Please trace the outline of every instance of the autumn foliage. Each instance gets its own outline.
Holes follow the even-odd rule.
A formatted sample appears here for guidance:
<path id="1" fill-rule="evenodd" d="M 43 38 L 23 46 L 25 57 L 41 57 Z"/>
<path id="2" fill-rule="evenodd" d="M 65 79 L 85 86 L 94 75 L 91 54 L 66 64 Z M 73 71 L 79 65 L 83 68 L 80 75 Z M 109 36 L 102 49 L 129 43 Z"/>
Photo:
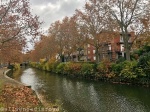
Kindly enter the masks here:
<path id="1" fill-rule="evenodd" d="M 17 86 L 10 85 L 9 84 L 5 85 L 3 90 L 1 91 L 0 100 L 0 101 L 7 110 L 8 108 L 8 111 L 13 112 L 11 111 L 15 112 L 18 110 L 14 111 L 14 109 L 21 108 L 19 109 L 23 108 L 21 109 L 25 108 L 23 109 L 32 108 L 30 109 L 37 107 L 39 107 L 41 104 L 39 100 L 33 91 L 33 90 L 24 86 L 20 87 L 22 86 L 15 87 Z"/>
<path id="2" fill-rule="evenodd" d="M 139 47 L 145 43 L 149 43 L 149 35 L 150 19 L 149 6 L 150 2 L 147 0 L 92 0 L 88 0 L 82 10 L 78 9 L 76 10 L 74 15 L 71 17 L 65 17 L 61 20 L 56 21 L 50 25 L 49 29 L 48 30 L 47 39 L 42 39 L 35 45 L 35 49 L 33 50 L 32 57 L 37 57 L 39 58 L 35 60 L 37 61 L 41 58 L 45 58 L 50 57 L 54 55 L 58 57 L 62 63 L 64 60 L 64 56 L 66 56 L 64 61 L 70 61 L 70 58 L 73 53 L 78 52 L 78 62 L 80 59 L 80 49 L 84 49 L 84 45 L 89 44 L 93 46 L 94 46 L 95 50 L 96 62 L 99 63 L 101 58 L 100 58 L 102 46 L 103 43 L 110 43 L 116 36 L 114 34 L 122 35 L 124 44 L 124 51 L 126 55 L 126 60 L 131 60 L 130 55 L 131 51 L 133 51 L 133 45 L 137 43 L 136 41 L 137 39 L 140 43 Z M 129 37 L 130 32 L 134 32 L 134 39 L 130 39 L 130 35 Z M 114 48 L 115 47 L 114 43 L 112 43 Z"/>
<path id="3" fill-rule="evenodd" d="M 32 15 L 30 11 L 30 7 L 29 0 L 1 0 L 0 3 L 0 48 L 1 52 L 0 50 L 1 57 L 0 55 L 1 61 L 1 62 L 6 61 L 4 62 L 10 61 L 12 62 L 17 60 L 18 57 L 20 57 L 20 55 L 23 49 L 26 45 L 27 41 L 33 41 L 40 33 L 40 28 L 41 22 L 39 21 L 39 17 L 37 16 Z M 30 40 L 26 38 L 30 36 Z M 7 56 L 7 60 L 6 58 Z M 20 59 L 19 60 L 20 62 Z"/>

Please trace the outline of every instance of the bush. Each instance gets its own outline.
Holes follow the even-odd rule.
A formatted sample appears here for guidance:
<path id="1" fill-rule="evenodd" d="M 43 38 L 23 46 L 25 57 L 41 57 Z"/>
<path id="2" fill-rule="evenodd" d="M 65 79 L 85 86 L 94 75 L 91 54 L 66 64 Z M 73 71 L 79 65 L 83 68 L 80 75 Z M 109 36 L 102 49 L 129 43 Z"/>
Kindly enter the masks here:
<path id="1" fill-rule="evenodd" d="M 20 64 L 15 63 L 13 66 L 13 70 L 19 70 L 20 68 Z"/>
<path id="2" fill-rule="evenodd" d="M 140 73 L 140 69 L 137 68 L 137 62 L 135 61 L 126 61 L 116 64 L 112 64 L 111 68 L 112 66 L 112 72 L 118 76 L 121 76 L 123 78 L 127 78 L 131 79 L 132 78 L 136 78 L 137 76 L 137 72 L 139 74 Z"/>
<path id="3" fill-rule="evenodd" d="M 143 68 L 137 66 L 134 71 L 135 71 L 135 72 L 138 77 L 139 78 L 147 76 L 146 75 Z"/>
<path id="4" fill-rule="evenodd" d="M 36 62 L 29 62 L 29 65 L 33 67 L 36 67 Z"/>
<path id="5" fill-rule="evenodd" d="M 56 67 L 56 73 L 60 73 L 63 74 L 65 65 L 65 63 L 61 63 L 57 65 L 59 66 Z"/>
<path id="6" fill-rule="evenodd" d="M 116 63 L 120 63 L 125 61 L 126 59 L 124 57 L 120 57 L 116 62 Z"/>
<path id="7" fill-rule="evenodd" d="M 142 68 L 145 74 L 149 77 L 150 77 L 150 52 L 146 53 L 141 56 L 140 56 L 137 66 L 138 64 L 138 67 Z"/>
<path id="8" fill-rule="evenodd" d="M 49 63 L 47 63 L 49 62 L 45 63 L 45 67 L 44 67 L 46 71 L 49 71 Z"/>
<path id="9" fill-rule="evenodd" d="M 83 64 L 82 65 L 81 70 L 81 74 L 84 76 L 88 76 L 94 74 L 94 70 L 95 72 L 94 68 L 94 64 L 85 63 Z"/>
<path id="10" fill-rule="evenodd" d="M 56 72 L 57 70 L 57 73 L 70 75 L 75 76 L 86 76 L 94 74 L 94 64 L 86 63 L 80 63 L 72 62 L 69 62 L 65 63 L 60 63 L 57 67 Z"/>
<path id="11" fill-rule="evenodd" d="M 41 63 L 37 63 L 36 65 L 36 69 L 37 68 L 41 70 L 43 70 L 43 67 Z"/>
<path id="12" fill-rule="evenodd" d="M 42 68 L 41 69 L 45 71 L 47 71 L 48 63 L 44 63 L 46 64 L 42 64 Z"/>
<path id="13" fill-rule="evenodd" d="M 48 62 L 48 68 L 47 66 L 48 70 L 48 71 L 55 72 L 56 72 L 56 68 L 59 64 L 56 60 L 55 58 L 51 58 Z"/>
<path id="14" fill-rule="evenodd" d="M 42 64 L 46 63 L 46 59 L 40 59 L 40 63 Z"/>
<path id="15" fill-rule="evenodd" d="M 111 66 L 112 72 L 118 76 L 119 76 L 119 75 L 123 69 L 124 67 L 123 63 L 115 64 L 114 62 Z"/>
<path id="16" fill-rule="evenodd" d="M 134 72 L 136 71 L 134 71 L 137 66 L 137 62 L 135 61 L 133 61 L 129 62 L 131 61 L 126 61 L 126 64 L 125 62 L 124 67 L 121 72 L 119 76 L 123 76 L 121 77 L 129 79 L 136 78 L 137 77 L 136 73 Z"/>
<path id="17" fill-rule="evenodd" d="M 107 74 L 109 72 L 109 68 L 110 68 L 106 63 L 102 62 L 100 62 L 97 67 L 98 72 L 101 74 Z"/>
<path id="18" fill-rule="evenodd" d="M 139 57 L 138 66 L 142 67 L 147 66 L 150 64 L 148 63 L 150 60 L 150 52 L 143 54 L 140 58 Z"/>
<path id="19" fill-rule="evenodd" d="M 81 71 L 81 65 L 83 64 L 79 63 L 71 62 L 67 62 L 65 66 L 64 71 L 66 74 L 75 75 L 79 75 Z"/>

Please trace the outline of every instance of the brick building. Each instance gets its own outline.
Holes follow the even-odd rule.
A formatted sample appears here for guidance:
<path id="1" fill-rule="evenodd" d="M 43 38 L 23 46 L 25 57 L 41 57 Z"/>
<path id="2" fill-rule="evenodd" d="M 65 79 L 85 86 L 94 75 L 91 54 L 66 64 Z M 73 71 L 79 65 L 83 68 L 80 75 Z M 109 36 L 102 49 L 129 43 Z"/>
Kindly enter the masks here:
<path id="1" fill-rule="evenodd" d="M 122 34 L 118 34 L 114 37 L 109 39 L 111 40 L 107 42 L 103 42 L 99 43 L 99 49 L 98 53 L 100 58 L 100 60 L 107 59 L 111 61 L 114 61 L 121 57 L 126 57 L 126 54 L 124 50 L 124 44 Z M 96 52 L 95 47 L 90 44 L 86 44 L 83 46 L 85 47 L 80 50 L 80 54 L 79 55 L 79 51 L 77 51 L 73 53 L 72 54 L 72 60 L 75 61 L 92 61 L 92 62 L 96 61 L 96 57 L 95 52 Z M 129 43 L 132 43 L 132 41 L 134 38 L 134 32 L 132 32 L 129 34 L 130 40 L 129 38 Z M 79 57 L 80 55 L 80 59 Z"/>

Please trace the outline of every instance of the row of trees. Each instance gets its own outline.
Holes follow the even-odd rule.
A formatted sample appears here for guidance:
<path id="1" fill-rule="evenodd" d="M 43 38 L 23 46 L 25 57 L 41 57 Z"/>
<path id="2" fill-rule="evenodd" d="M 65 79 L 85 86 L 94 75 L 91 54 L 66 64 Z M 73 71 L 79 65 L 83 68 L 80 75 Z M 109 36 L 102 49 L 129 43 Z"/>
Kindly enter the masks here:
<path id="1" fill-rule="evenodd" d="M 32 15 L 30 9 L 29 0 L 1 0 L 0 3 L 0 60 L 1 62 L 6 61 L 14 62 L 20 61 L 20 56 L 21 58 L 23 48 L 26 46 L 27 41 L 31 41 L 32 40 L 38 36 L 40 32 L 40 26 L 42 22 L 39 21 L 39 17 L 37 16 Z M 30 40 L 26 38 L 30 36 Z"/>
<path id="2" fill-rule="evenodd" d="M 35 50 L 31 53 L 32 57 L 37 56 L 39 56 L 39 58 L 43 58 L 44 56 L 48 57 L 55 56 L 57 53 L 62 60 L 63 54 L 70 56 L 74 51 L 78 50 L 80 55 L 80 49 L 84 47 L 82 46 L 86 43 L 91 44 L 95 47 L 96 51 L 96 62 L 98 63 L 100 60 L 99 55 L 100 43 L 104 42 L 108 42 L 113 38 L 111 37 L 115 37 L 116 32 L 121 33 L 123 37 L 125 51 L 126 53 L 126 59 L 130 61 L 130 51 L 133 44 L 136 39 L 141 38 L 147 38 L 148 41 L 149 39 L 150 21 L 150 1 L 148 0 L 89 0 L 85 5 L 83 9 L 84 10 L 76 10 L 75 13 L 72 17 L 65 17 L 62 21 L 60 20 L 57 21 L 52 24 L 51 25 L 49 29 L 49 34 L 46 36 L 42 36 L 41 41 L 36 44 L 35 46 Z M 129 37 L 128 33 L 132 31 L 135 32 L 135 37 L 131 44 L 128 43 L 130 37 Z"/>

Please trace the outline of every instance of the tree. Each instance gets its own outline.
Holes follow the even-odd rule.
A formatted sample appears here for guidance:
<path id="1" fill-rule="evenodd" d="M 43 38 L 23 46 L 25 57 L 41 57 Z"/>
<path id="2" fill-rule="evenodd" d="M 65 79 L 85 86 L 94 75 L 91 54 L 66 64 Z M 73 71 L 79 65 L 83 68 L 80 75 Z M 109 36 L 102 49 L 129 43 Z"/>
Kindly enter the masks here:
<path id="1" fill-rule="evenodd" d="M 22 62 L 22 44 L 18 43 L 16 42 L 18 41 L 12 41 L 8 43 L 5 43 L 5 47 L 2 47 L 0 51 L 1 57 L 1 63 L 7 62 L 12 63 L 18 62 L 18 63 Z"/>
<path id="2" fill-rule="evenodd" d="M 93 45 L 95 47 L 96 51 L 96 62 L 99 63 L 100 59 L 99 48 L 100 50 L 100 43 L 108 40 L 107 39 L 106 37 L 104 38 L 101 36 L 100 35 L 105 32 L 111 27 L 109 26 L 108 25 L 108 20 L 110 19 L 109 17 L 108 8 L 106 3 L 108 3 L 104 0 L 88 0 L 90 1 L 85 4 L 85 6 L 84 11 L 76 10 L 76 14 L 78 15 L 81 22 L 81 28 L 83 27 L 85 30 L 85 34 L 86 32 L 87 39 L 89 39 L 88 43 Z"/>
<path id="3" fill-rule="evenodd" d="M 129 43 L 130 39 L 129 33 L 132 31 L 136 33 L 136 35 L 134 39 L 133 38 L 132 43 L 137 39 L 140 34 L 142 34 L 142 32 L 145 32 L 148 27 L 149 15 L 150 15 L 149 10 L 150 10 L 149 3 L 150 1 L 148 0 L 109 0 L 109 1 L 108 5 L 110 14 L 113 18 L 116 23 L 120 28 L 121 33 L 123 38 L 125 51 L 126 55 L 126 59 L 129 60 L 130 60 L 130 53 L 132 45 L 132 44 Z"/>
<path id="4" fill-rule="evenodd" d="M 71 18 L 70 23 L 72 27 L 71 28 L 71 32 L 73 41 L 71 42 L 74 42 L 74 49 L 77 53 L 78 58 L 77 59 L 79 62 L 80 60 L 83 55 L 82 49 L 83 51 L 84 49 L 84 48 L 87 43 L 87 39 L 86 36 L 87 38 L 86 27 L 85 29 L 83 25 L 82 27 L 82 21 L 80 21 L 80 17 L 76 14 L 72 17 Z"/>
<path id="5" fill-rule="evenodd" d="M 65 61 L 64 60 L 64 56 L 66 56 L 66 60 L 69 60 L 71 54 L 74 50 L 75 43 L 74 40 L 74 36 L 75 32 L 74 34 L 75 31 L 72 30 L 74 26 L 73 25 L 73 18 L 72 21 L 69 17 L 65 17 L 62 21 L 57 21 L 50 26 L 49 31 L 49 35 L 50 37 L 54 37 L 55 39 L 55 41 L 57 49 L 58 55 L 60 59 L 61 62 Z"/>
<path id="6" fill-rule="evenodd" d="M 85 38 L 81 37 L 83 36 L 82 31 L 79 26 L 78 20 L 76 15 L 73 16 L 69 18 L 69 17 L 62 18 L 64 19 L 60 22 L 61 21 L 55 21 L 57 22 L 53 23 L 49 29 L 49 35 L 50 37 L 54 37 L 55 38 L 55 42 L 57 50 L 58 53 L 61 61 L 64 61 L 64 57 L 66 61 L 68 61 L 72 60 L 72 57 L 71 57 L 73 53 L 76 53 L 79 48 L 83 48 L 84 44 L 83 43 L 85 42 Z"/>
<path id="7" fill-rule="evenodd" d="M 78 60 L 79 62 L 81 54 L 80 53 L 81 50 L 79 50 L 84 48 L 85 37 L 84 39 L 84 37 L 79 26 L 78 20 L 76 15 L 73 15 L 73 16 L 69 18 L 70 17 L 65 17 L 62 22 L 63 31 L 62 29 L 62 31 L 64 35 L 65 40 L 64 38 L 64 42 L 65 44 L 64 49 L 64 53 L 66 57 L 65 56 L 66 60 L 67 61 L 68 61 L 72 60 L 71 56 L 75 53 L 76 55 L 77 51 L 79 52 L 78 57 L 79 57 Z"/>
<path id="8" fill-rule="evenodd" d="M 56 56 L 57 48 L 56 50 L 56 45 L 53 37 L 49 37 L 44 35 L 41 35 L 41 37 L 40 41 L 36 42 L 34 48 L 35 49 L 28 53 L 30 56 L 28 58 L 28 60 L 32 61 L 36 61 L 37 62 L 41 59 L 47 59 L 47 60 L 52 58 L 52 57 Z"/>
<path id="9" fill-rule="evenodd" d="M 27 36 L 31 36 L 32 37 L 31 39 L 37 38 L 35 37 L 40 33 L 39 29 L 41 24 L 39 21 L 37 16 L 33 16 L 30 11 L 29 1 L 27 0 L 1 0 L 0 3 L 0 48 L 3 52 L 4 54 L 8 54 L 10 52 L 10 48 L 12 51 L 15 46 L 16 51 L 18 49 L 17 53 L 18 52 L 21 52 L 22 49 L 25 45 L 27 41 Z M 6 53 L 4 53 L 5 50 Z M 11 56 L 10 54 L 9 56 Z M 19 48 L 16 48 L 17 47 Z"/>
<path id="10" fill-rule="evenodd" d="M 54 37 L 55 39 L 55 41 L 57 49 L 58 56 L 60 57 L 60 61 L 63 62 L 64 60 L 64 50 L 66 42 L 65 44 L 64 40 L 65 42 L 65 38 L 63 30 L 64 30 L 62 26 L 62 23 L 59 21 L 54 22 L 56 23 L 51 24 L 50 28 L 49 29 L 49 35 L 50 37 Z"/>
<path id="11" fill-rule="evenodd" d="M 59 34 L 62 34 L 63 38 L 62 42 L 64 46 L 63 52 L 65 60 L 67 61 L 71 60 L 71 53 L 74 51 L 75 47 L 74 35 L 75 33 L 73 32 L 76 32 L 72 30 L 74 26 L 73 22 L 73 18 L 71 21 L 71 18 L 67 17 L 66 17 L 62 20 L 61 24 L 61 28 L 60 32 L 62 32 Z"/>

